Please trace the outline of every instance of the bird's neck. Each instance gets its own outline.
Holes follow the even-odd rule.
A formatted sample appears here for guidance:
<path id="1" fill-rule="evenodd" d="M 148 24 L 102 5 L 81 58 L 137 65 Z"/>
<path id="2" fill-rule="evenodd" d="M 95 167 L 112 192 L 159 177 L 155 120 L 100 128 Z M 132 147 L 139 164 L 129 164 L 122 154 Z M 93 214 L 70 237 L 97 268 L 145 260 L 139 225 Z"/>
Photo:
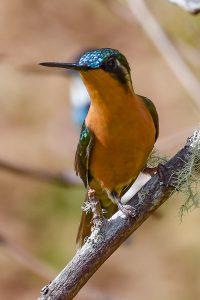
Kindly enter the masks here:
<path id="1" fill-rule="evenodd" d="M 141 102 L 135 94 L 131 90 L 120 85 L 113 85 L 113 87 L 107 86 L 107 88 L 104 83 L 100 89 L 95 88 L 89 85 L 89 87 L 87 86 L 91 99 L 91 105 L 85 121 L 88 128 L 98 136 L 104 143 L 107 139 L 111 139 L 112 136 L 121 135 L 128 134 L 129 131 L 134 131 L 140 124 L 140 116 L 144 113 L 144 109 L 141 105 Z"/>
<path id="2" fill-rule="evenodd" d="M 91 104 L 89 114 L 93 114 L 100 122 L 100 120 L 104 120 L 106 122 L 117 119 L 119 120 L 126 116 L 128 118 L 131 114 L 133 117 L 134 113 L 134 109 L 136 112 L 138 104 L 138 101 L 135 94 L 131 93 L 130 91 L 126 91 L 121 89 L 116 89 L 115 91 L 106 89 L 108 90 L 105 92 L 92 91 L 90 94 L 91 100 Z"/>
<path id="3" fill-rule="evenodd" d="M 100 119 L 102 118 L 106 119 L 114 116 L 117 118 L 120 117 L 120 114 L 133 113 L 133 109 L 137 107 L 138 100 L 133 90 L 131 82 L 126 85 L 119 82 L 113 77 L 108 73 L 107 73 L 102 70 L 91 70 L 93 71 L 86 72 L 81 74 L 84 83 L 87 89 L 91 99 L 91 104 L 90 113 L 97 115 Z"/>

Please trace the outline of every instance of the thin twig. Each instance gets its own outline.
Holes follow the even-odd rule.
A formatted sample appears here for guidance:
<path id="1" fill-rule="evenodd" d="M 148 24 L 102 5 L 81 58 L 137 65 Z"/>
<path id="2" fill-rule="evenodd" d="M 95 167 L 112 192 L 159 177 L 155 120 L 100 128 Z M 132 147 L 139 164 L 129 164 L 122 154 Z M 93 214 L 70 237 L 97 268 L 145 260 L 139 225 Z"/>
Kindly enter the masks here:
<path id="1" fill-rule="evenodd" d="M 0 170 L 2 170 L 10 172 L 14 174 L 29 177 L 34 179 L 41 180 L 47 182 L 54 183 L 59 185 L 68 186 L 80 184 L 80 179 L 79 181 L 78 177 L 73 176 L 68 173 L 61 173 L 63 172 L 57 173 L 53 173 L 45 170 L 41 170 L 25 167 L 20 166 L 0 159 Z"/>
<path id="2" fill-rule="evenodd" d="M 0 232 L 0 246 L 5 248 L 6 250 L 6 254 L 10 256 L 15 260 L 21 264 L 35 274 L 44 279 L 50 281 L 50 280 L 54 275 L 55 277 L 56 270 L 47 265 L 43 262 L 35 257 L 24 248 L 12 240 L 5 234 Z"/>
<path id="3" fill-rule="evenodd" d="M 187 142 L 184 148 L 179 151 L 166 165 L 165 171 L 162 170 L 164 183 L 160 184 L 160 178 L 158 174 L 153 177 L 128 203 L 134 207 L 136 211 L 135 218 L 126 219 L 121 212 L 117 212 L 112 218 L 108 220 L 104 228 L 102 229 L 101 238 L 96 238 L 93 232 L 83 247 L 79 250 L 68 264 L 52 282 L 41 290 L 41 294 L 38 300 L 69 300 L 74 298 L 81 288 L 114 251 L 137 229 L 153 212 L 169 198 L 171 194 L 177 190 L 178 171 L 182 170 L 189 159 L 191 152 L 192 154 L 193 145 L 196 136 L 196 132 Z"/>
<path id="4" fill-rule="evenodd" d="M 187 11 L 192 14 L 196 14 L 200 13 L 200 0 L 167 0 L 178 5 Z"/>
<path id="5" fill-rule="evenodd" d="M 184 60 L 181 56 L 177 49 L 170 40 L 161 26 L 157 20 L 151 12 L 147 6 L 144 0 L 126 0 L 128 10 L 124 11 L 124 1 L 122 5 L 120 0 L 116 1 L 112 1 L 112 5 L 116 12 L 122 17 L 130 22 L 134 22 L 136 19 L 151 40 L 166 62 L 184 89 L 193 100 L 199 110 L 200 104 L 200 100 L 199 96 L 200 92 L 200 87 L 199 82 L 196 76 L 190 69 Z"/>

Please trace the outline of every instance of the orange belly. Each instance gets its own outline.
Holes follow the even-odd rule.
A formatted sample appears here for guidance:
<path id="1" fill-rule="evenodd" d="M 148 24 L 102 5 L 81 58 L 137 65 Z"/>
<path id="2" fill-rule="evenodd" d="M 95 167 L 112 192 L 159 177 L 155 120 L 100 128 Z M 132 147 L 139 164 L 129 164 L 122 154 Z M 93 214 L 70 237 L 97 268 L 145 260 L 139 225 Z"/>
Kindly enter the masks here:
<path id="1" fill-rule="evenodd" d="M 86 124 L 93 132 L 95 136 L 95 141 L 90 160 L 90 173 L 100 185 L 103 189 L 114 190 L 120 193 L 123 187 L 128 184 L 136 178 L 144 167 L 147 160 L 148 156 L 153 148 L 155 141 L 155 127 L 151 116 L 147 109 L 143 106 L 143 102 L 138 105 L 132 105 L 122 109 L 118 109 L 111 115 L 106 115 L 106 111 L 98 112 L 92 108 L 86 120 Z"/>
<path id="2" fill-rule="evenodd" d="M 102 188 L 110 190 L 115 190 L 119 193 L 122 189 L 122 188 L 135 179 L 136 179 L 140 172 L 144 167 L 149 154 L 153 148 L 153 144 L 147 146 L 143 143 L 139 143 L 137 139 L 129 140 L 129 145 L 114 145 L 108 144 L 105 148 L 98 141 L 91 157 L 90 166 L 90 171 L 92 176 L 97 180 L 98 180 Z"/>

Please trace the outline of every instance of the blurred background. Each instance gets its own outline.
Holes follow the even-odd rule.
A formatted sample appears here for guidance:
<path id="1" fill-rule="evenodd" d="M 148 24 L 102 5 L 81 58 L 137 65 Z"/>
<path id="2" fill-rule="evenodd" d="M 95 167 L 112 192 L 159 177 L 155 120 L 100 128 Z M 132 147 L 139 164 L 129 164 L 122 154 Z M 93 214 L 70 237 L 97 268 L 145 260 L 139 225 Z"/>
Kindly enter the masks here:
<path id="1" fill-rule="evenodd" d="M 35 179 L 8 171 L 4 163 L 35 170 L 44 170 L 53 174 L 67 174 L 76 183 L 73 170 L 74 158 L 80 130 L 78 121 L 74 116 L 76 109 L 73 96 L 74 75 L 63 70 L 43 68 L 37 64 L 42 61 L 73 61 L 87 48 L 108 47 L 119 49 L 127 58 L 130 63 L 135 91 L 152 99 L 157 107 L 160 119 L 160 135 L 156 146 L 161 153 L 172 155 L 185 143 L 186 139 L 199 125 L 200 109 L 200 38 L 200 15 L 194 16 L 165 0 L 153 1 L 76 0 L 72 1 L 1 0 L 0 9 L 0 172 L 0 298 L 5 300 L 16 299 L 36 299 L 41 288 L 55 276 L 74 255 L 76 234 L 81 214 L 81 206 L 85 192 L 83 186 L 78 184 L 63 186 L 41 178 Z M 151 217 L 137 230 L 127 245 L 122 245 L 97 272 L 77 296 L 77 300 L 97 300 L 166 299 L 175 300 L 200 299 L 200 249 L 199 228 L 200 224 L 199 211 L 195 210 L 190 213 L 180 222 L 179 209 L 183 201 L 180 195 L 176 194 L 160 208 L 160 218 Z"/>

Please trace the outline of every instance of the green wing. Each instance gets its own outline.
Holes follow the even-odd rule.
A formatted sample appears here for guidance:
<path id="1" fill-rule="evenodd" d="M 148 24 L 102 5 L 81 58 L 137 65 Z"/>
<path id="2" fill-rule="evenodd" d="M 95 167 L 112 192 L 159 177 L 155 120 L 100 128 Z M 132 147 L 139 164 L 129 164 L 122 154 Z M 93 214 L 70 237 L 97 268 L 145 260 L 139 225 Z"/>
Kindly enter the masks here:
<path id="1" fill-rule="evenodd" d="M 89 163 L 91 152 L 94 142 L 94 136 L 87 126 L 86 127 L 85 122 L 84 122 L 82 126 L 80 137 L 75 157 L 75 168 L 76 174 L 80 176 L 84 183 L 85 187 L 87 187 L 88 183 L 89 179 L 90 181 Z"/>
<path id="2" fill-rule="evenodd" d="M 156 108 L 152 101 L 146 97 L 139 95 L 137 95 L 141 98 L 148 109 L 153 119 L 156 130 L 156 132 L 155 141 L 158 137 L 159 133 L 159 121 L 158 114 L 156 110 Z"/>

